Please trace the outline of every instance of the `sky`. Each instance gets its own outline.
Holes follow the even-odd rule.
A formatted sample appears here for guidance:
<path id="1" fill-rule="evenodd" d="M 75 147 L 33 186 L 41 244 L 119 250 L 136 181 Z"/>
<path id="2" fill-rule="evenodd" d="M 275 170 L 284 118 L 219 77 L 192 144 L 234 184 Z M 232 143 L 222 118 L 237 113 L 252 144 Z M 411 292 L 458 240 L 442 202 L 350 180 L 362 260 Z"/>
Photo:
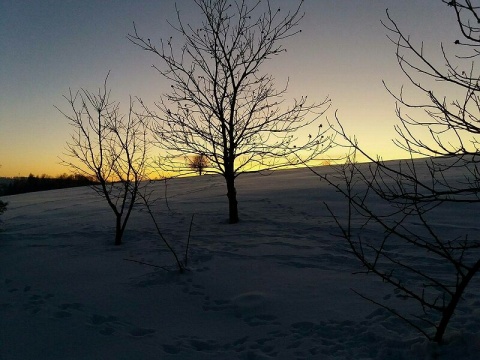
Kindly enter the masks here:
<path id="1" fill-rule="evenodd" d="M 71 89 L 75 91 L 81 88 L 94 91 L 102 84 L 108 72 L 112 98 L 127 106 L 130 95 L 141 97 L 146 104 L 152 104 L 168 91 L 170 86 L 150 65 L 162 65 L 152 54 L 143 51 L 127 40 L 127 34 L 132 32 L 134 21 L 141 34 L 155 41 L 172 36 L 180 47 L 181 40 L 167 22 L 175 22 L 175 1 L 129 0 L 81 0 L 0 0 L 0 176 L 57 175 L 70 171 L 59 163 L 72 130 L 68 122 L 56 108 L 67 109 L 67 104 L 63 96 Z M 331 111 L 326 115 L 333 120 L 334 109 L 348 133 L 356 137 L 362 146 L 372 155 L 380 155 L 386 159 L 406 157 L 391 141 L 395 136 L 394 125 L 398 123 L 395 113 L 395 101 L 385 88 L 382 80 L 395 92 L 408 82 L 396 63 L 394 44 L 389 41 L 381 20 L 386 21 L 386 8 L 405 33 L 410 34 L 417 43 L 424 42 L 427 51 L 436 56 L 441 42 L 451 44 L 459 35 L 452 10 L 438 0 L 306 0 L 303 8 L 305 15 L 301 25 L 302 32 L 284 43 L 287 52 L 267 64 L 263 69 L 273 75 L 279 88 L 289 80 L 288 96 L 294 99 L 306 94 L 311 101 L 319 101 L 328 96 L 332 101 Z M 177 5 L 187 22 L 197 20 L 198 13 L 193 2 L 188 0 L 178 0 Z M 285 10 L 293 8 L 296 2 L 284 0 L 271 0 L 274 4 Z"/>

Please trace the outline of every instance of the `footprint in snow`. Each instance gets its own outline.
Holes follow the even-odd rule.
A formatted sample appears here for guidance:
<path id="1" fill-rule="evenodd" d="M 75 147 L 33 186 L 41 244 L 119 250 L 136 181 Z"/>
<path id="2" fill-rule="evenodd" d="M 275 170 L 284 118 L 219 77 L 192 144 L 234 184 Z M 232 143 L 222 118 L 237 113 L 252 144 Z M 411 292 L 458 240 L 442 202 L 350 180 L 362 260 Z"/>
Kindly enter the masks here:
<path id="1" fill-rule="evenodd" d="M 153 335 L 157 330 L 146 328 L 141 328 L 127 322 L 121 321 L 118 317 L 109 315 L 105 316 L 97 314 L 94 314 L 90 316 L 88 323 L 89 325 L 100 328 L 99 333 L 106 336 L 112 335 L 118 331 L 123 330 L 129 335 L 136 338 L 144 337 Z"/>
<path id="2" fill-rule="evenodd" d="M 140 328 L 134 328 L 129 331 L 129 334 L 134 337 L 143 337 L 152 335 L 156 332 L 154 329 Z"/>
<path id="3" fill-rule="evenodd" d="M 231 302 L 236 316 L 243 319 L 248 325 L 253 327 L 257 326 L 272 325 L 280 325 L 280 323 L 276 321 L 277 317 L 268 313 L 268 309 L 271 301 L 268 295 L 262 292 L 255 292 L 249 292 L 238 295 L 232 298 Z"/>
<path id="4" fill-rule="evenodd" d="M 143 328 L 127 322 L 122 322 L 118 317 L 109 315 L 104 316 L 99 314 L 93 313 L 88 314 L 84 304 L 77 302 L 61 303 L 59 306 L 52 303 L 55 298 L 53 294 L 35 290 L 30 286 L 15 286 L 13 280 L 5 279 L 6 291 L 10 293 L 10 297 L 14 297 L 11 302 L 0 303 L 0 310 L 9 310 L 17 304 L 21 304 L 22 309 L 29 312 L 32 316 L 41 312 L 47 315 L 51 319 L 56 321 L 76 318 L 78 320 L 87 317 L 85 323 L 88 325 L 98 329 L 98 333 L 105 336 L 112 335 L 118 331 L 121 330 L 128 335 L 137 338 L 150 336 L 157 332 L 153 329 Z M 80 319 L 77 318 L 80 314 Z"/>

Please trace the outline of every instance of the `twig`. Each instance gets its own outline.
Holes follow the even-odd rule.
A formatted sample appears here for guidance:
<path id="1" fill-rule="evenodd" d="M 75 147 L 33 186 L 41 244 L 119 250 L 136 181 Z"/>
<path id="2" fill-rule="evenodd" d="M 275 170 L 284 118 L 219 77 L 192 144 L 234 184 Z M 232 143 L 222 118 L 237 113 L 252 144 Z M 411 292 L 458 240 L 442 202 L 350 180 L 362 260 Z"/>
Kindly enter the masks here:
<path id="1" fill-rule="evenodd" d="M 129 261 L 145 265 L 153 267 L 162 269 L 168 272 L 171 272 L 167 268 L 160 266 L 144 262 L 136 260 L 124 258 L 123 260 Z"/>
<path id="2" fill-rule="evenodd" d="M 185 268 L 187 267 L 188 259 L 188 253 L 190 241 L 191 231 L 193 223 L 194 215 L 196 214 L 192 214 L 191 220 L 189 228 L 189 230 L 186 247 L 185 254 L 184 262 L 184 266 Z"/>

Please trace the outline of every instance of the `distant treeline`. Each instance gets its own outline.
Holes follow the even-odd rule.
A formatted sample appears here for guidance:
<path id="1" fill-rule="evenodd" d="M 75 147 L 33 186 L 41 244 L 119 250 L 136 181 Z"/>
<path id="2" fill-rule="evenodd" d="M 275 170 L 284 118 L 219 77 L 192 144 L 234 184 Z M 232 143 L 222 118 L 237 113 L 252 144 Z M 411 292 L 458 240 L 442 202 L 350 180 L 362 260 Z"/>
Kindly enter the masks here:
<path id="1" fill-rule="evenodd" d="M 64 174 L 57 177 L 51 177 L 46 175 L 38 176 L 31 174 L 27 177 L 16 177 L 9 179 L 1 179 L 5 181 L 0 182 L 0 195 L 11 195 L 24 193 L 57 189 L 91 185 L 97 184 L 93 179 L 83 175 L 70 175 Z"/>

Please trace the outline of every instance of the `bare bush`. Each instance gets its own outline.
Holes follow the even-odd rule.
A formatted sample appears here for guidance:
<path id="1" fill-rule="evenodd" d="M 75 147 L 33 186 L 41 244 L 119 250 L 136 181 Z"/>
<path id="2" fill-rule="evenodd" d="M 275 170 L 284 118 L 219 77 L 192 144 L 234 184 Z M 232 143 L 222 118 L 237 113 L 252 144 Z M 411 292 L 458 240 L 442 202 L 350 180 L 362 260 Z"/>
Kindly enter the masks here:
<path id="1" fill-rule="evenodd" d="M 7 209 L 8 202 L 4 202 L 0 200 L 0 215 L 4 213 Z"/>

